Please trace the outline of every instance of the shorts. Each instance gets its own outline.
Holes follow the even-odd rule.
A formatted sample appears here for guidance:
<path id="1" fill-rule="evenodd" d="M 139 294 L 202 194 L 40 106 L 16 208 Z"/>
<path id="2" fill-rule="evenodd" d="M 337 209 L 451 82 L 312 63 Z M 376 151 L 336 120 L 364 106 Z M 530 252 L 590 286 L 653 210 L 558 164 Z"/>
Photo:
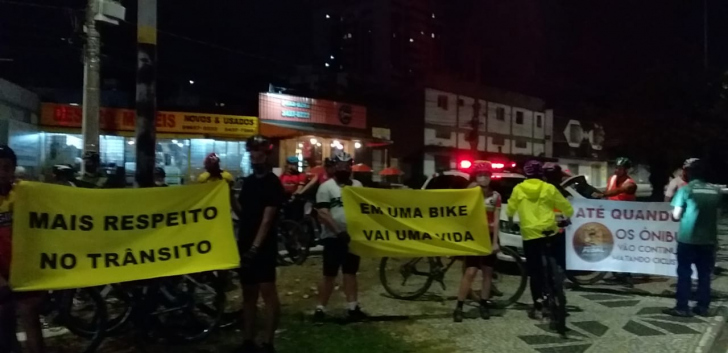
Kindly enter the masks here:
<path id="1" fill-rule="evenodd" d="M 323 275 L 326 277 L 337 277 L 340 267 L 343 274 L 347 274 L 356 275 L 359 270 L 360 264 L 360 257 L 349 252 L 348 245 L 340 239 L 336 238 L 327 238 L 322 241 L 324 246 L 323 255 Z"/>
<path id="2" fill-rule="evenodd" d="M 489 267 L 494 268 L 498 257 L 494 254 L 490 255 L 484 256 L 465 256 L 464 261 L 466 268 L 473 267 L 479 268 L 484 267 Z"/>
<path id="3" fill-rule="evenodd" d="M 10 236 L 0 236 L 0 275 L 7 280 L 9 279 L 10 267 L 12 255 L 12 244 Z"/>
<path id="4" fill-rule="evenodd" d="M 257 254 L 248 268 L 239 268 L 239 277 L 242 285 L 256 285 L 264 283 L 272 283 L 276 282 L 277 252 L 277 244 L 272 241 L 272 246 L 267 244 L 259 249 Z M 238 245 L 241 257 L 252 247 L 248 244 L 243 244 L 239 242 Z"/>

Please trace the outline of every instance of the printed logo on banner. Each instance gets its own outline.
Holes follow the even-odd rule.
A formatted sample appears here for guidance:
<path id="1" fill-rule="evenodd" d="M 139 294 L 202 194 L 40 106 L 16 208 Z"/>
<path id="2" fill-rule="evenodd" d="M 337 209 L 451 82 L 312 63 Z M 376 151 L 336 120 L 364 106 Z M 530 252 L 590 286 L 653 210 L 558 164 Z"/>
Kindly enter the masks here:
<path id="1" fill-rule="evenodd" d="M 600 223 L 592 222 L 583 225 L 576 230 L 572 243 L 575 253 L 583 260 L 589 262 L 599 262 L 609 257 L 614 247 L 614 237 L 607 227 Z"/>

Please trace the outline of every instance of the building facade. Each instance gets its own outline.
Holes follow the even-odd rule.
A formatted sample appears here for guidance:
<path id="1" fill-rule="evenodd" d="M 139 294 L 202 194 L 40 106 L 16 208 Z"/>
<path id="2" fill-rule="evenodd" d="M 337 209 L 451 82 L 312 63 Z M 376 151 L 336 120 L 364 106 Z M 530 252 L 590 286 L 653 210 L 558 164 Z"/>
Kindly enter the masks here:
<path id="1" fill-rule="evenodd" d="M 518 94 L 491 89 L 485 91 L 463 94 L 427 87 L 424 91 L 424 143 L 425 149 L 423 171 L 426 176 L 440 170 L 454 168 L 459 159 L 465 158 L 518 160 L 528 157 L 551 157 L 553 149 L 552 138 L 553 112 L 545 109 L 543 101 Z"/>

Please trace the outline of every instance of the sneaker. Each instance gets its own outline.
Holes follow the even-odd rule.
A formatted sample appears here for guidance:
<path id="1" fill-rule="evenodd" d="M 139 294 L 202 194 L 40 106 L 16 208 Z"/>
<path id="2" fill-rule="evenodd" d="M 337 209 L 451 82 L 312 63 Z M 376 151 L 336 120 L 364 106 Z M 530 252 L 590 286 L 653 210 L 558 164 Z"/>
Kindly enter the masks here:
<path id="1" fill-rule="evenodd" d="M 541 310 L 535 309 L 537 308 L 532 307 L 529 311 L 528 313 L 528 317 L 531 319 L 536 320 L 541 320 L 543 319 L 543 315 Z"/>
<path id="2" fill-rule="evenodd" d="M 703 317 L 709 317 L 709 310 L 707 309 L 701 308 L 696 306 L 692 308 L 692 313 L 695 315 Z"/>
<path id="3" fill-rule="evenodd" d="M 481 303 L 480 307 L 479 308 L 480 315 L 482 319 L 486 320 L 490 319 L 490 313 L 489 309 L 492 305 L 493 304 L 489 301 L 484 302 L 486 303 Z"/>
<path id="4" fill-rule="evenodd" d="M 314 322 L 324 322 L 326 319 L 326 313 L 322 310 L 320 309 L 316 309 L 314 313 L 313 318 Z"/>
<path id="5" fill-rule="evenodd" d="M 692 317 L 692 314 L 688 311 L 684 311 L 673 308 L 663 309 L 663 314 L 679 317 Z"/>
<path id="6" fill-rule="evenodd" d="M 454 313 L 453 314 L 453 318 L 454 322 L 459 323 L 463 321 L 464 317 L 464 313 L 463 313 L 462 309 L 455 309 Z"/>
<path id="7" fill-rule="evenodd" d="M 362 321 L 367 319 L 368 315 L 363 312 L 359 306 L 358 306 L 353 310 L 348 310 L 348 319 L 351 321 Z"/>

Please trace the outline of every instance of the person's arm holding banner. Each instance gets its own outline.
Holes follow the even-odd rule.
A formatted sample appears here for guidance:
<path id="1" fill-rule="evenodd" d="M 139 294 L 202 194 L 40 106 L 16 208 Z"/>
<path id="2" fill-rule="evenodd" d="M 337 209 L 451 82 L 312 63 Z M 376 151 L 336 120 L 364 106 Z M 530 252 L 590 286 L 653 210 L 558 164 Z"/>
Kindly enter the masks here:
<path id="1" fill-rule="evenodd" d="M 500 251 L 499 238 L 499 217 L 501 210 L 501 201 L 499 195 L 496 205 L 497 205 L 494 210 L 494 225 L 489 229 L 492 229 L 492 235 L 493 243 L 491 246 L 491 250 L 494 255 Z"/>

